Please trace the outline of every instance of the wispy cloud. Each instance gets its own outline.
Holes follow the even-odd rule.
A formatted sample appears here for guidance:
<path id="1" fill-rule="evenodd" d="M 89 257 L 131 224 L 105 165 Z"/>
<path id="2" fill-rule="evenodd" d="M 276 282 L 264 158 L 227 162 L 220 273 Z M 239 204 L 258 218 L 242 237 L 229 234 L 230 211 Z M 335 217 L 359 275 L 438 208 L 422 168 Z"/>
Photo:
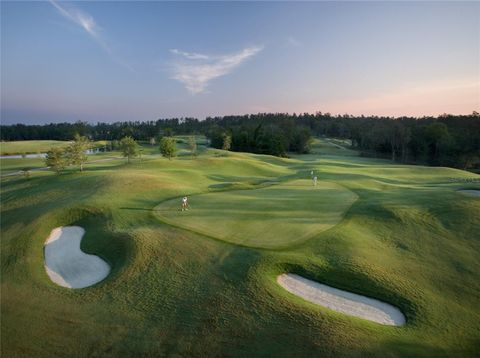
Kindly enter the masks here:
<path id="1" fill-rule="evenodd" d="M 188 59 L 193 60 L 207 60 L 211 58 L 209 56 L 196 53 L 190 53 L 178 50 L 179 49 L 171 49 L 170 51 L 175 54 L 178 55 L 180 55 Z"/>
<path id="2" fill-rule="evenodd" d="M 296 47 L 301 47 L 303 45 L 299 40 L 292 36 L 288 36 L 286 39 L 286 41 L 289 46 Z"/>
<path id="3" fill-rule="evenodd" d="M 175 49 L 170 50 L 173 54 L 177 56 L 176 60 L 173 65 L 173 73 L 172 78 L 177 80 L 184 84 L 187 90 L 194 94 L 205 92 L 210 81 L 221 76 L 227 75 L 241 64 L 261 51 L 264 47 L 248 47 L 239 52 L 232 54 L 216 56 L 212 56 L 203 54 L 186 52 Z"/>
<path id="4" fill-rule="evenodd" d="M 58 11 L 62 16 L 76 24 L 85 30 L 100 46 L 114 61 L 130 70 L 130 71 L 134 71 L 132 67 L 113 53 L 112 49 L 110 47 L 101 35 L 101 28 L 97 24 L 92 16 L 78 9 L 71 6 L 65 7 L 60 6 L 60 4 L 53 0 L 50 0 L 50 2 Z"/>

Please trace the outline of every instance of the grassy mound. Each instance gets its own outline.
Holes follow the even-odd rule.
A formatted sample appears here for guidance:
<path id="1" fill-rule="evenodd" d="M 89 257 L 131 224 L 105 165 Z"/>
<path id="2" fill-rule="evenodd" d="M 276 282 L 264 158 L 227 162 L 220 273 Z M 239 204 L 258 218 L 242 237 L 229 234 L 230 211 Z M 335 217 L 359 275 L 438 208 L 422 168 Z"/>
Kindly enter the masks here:
<path id="1" fill-rule="evenodd" d="M 477 356 L 480 337 L 478 294 L 480 290 L 480 199 L 456 192 L 460 189 L 478 190 L 479 175 L 453 169 L 398 165 L 387 161 L 355 156 L 321 139 L 315 153 L 288 159 L 241 153 L 226 153 L 205 149 L 196 159 L 189 156 L 169 160 L 161 157 L 155 147 L 144 147 L 148 155 L 127 165 L 124 159 L 89 163 L 82 174 L 73 168 L 61 175 L 48 172 L 33 172 L 29 179 L 18 176 L 2 178 L 0 214 L 1 352 L 2 357 L 29 356 L 228 356 L 233 357 L 258 356 L 299 357 L 334 356 Z M 205 205 L 227 205 L 229 219 L 237 217 L 229 203 L 236 200 L 244 215 L 257 205 L 257 198 L 285 197 L 268 191 L 280 189 L 296 203 L 310 200 L 320 208 L 311 211 L 303 205 L 292 204 L 290 214 L 288 201 L 275 203 L 280 219 L 271 218 L 269 227 L 256 220 L 261 230 L 272 231 L 289 240 L 295 237 L 276 227 L 286 217 L 297 218 L 303 210 L 313 228 L 315 215 L 333 207 L 353 192 L 358 198 L 338 224 L 309 240 L 277 250 L 259 249 L 232 244 L 164 223 L 157 218 L 153 210 L 157 205 L 188 194 L 193 210 L 183 213 L 197 220 L 209 220 L 213 226 L 222 225 L 222 220 L 209 218 L 220 213 L 200 208 L 205 197 Z M 87 253 L 98 255 L 112 266 L 111 274 L 99 284 L 82 290 L 69 290 L 52 284 L 43 267 L 43 243 L 52 229 L 64 225 L 80 225 L 86 230 L 81 249 Z M 401 328 L 385 327 L 321 308 L 287 292 L 276 283 L 277 275 L 291 272 L 324 284 L 391 303 L 406 314 L 407 325 Z M 319 177 L 319 185 L 330 183 L 331 187 L 311 188 L 309 179 L 311 169 Z M 313 192 L 322 196 L 336 192 L 326 200 L 314 200 Z M 204 216 L 195 218 L 197 210 L 203 210 Z M 178 210 L 178 199 L 171 204 Z M 262 239 L 260 234 L 248 239 Z"/>

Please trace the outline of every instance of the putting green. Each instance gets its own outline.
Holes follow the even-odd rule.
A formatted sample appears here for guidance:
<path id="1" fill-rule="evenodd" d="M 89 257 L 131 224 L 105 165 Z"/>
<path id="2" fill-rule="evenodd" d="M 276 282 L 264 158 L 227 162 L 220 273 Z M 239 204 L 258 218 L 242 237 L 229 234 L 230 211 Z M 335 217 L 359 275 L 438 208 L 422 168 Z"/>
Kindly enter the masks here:
<path id="1" fill-rule="evenodd" d="M 162 221 L 168 224 L 236 244 L 260 248 L 282 248 L 303 242 L 311 237 L 336 225 L 357 198 L 356 194 L 341 186 L 331 182 L 325 182 L 319 181 L 317 186 L 313 187 L 311 180 L 298 180 L 264 188 L 251 190 L 240 190 L 194 195 L 189 197 L 190 211 L 180 211 L 180 198 L 169 200 L 158 205 L 154 210 L 155 215 Z"/>

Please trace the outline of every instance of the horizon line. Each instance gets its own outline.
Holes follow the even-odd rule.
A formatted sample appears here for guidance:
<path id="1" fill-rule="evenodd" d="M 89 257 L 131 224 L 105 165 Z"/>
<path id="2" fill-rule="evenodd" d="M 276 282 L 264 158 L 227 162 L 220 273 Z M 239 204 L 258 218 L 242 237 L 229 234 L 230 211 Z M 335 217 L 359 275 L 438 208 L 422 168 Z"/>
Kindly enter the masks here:
<path id="1" fill-rule="evenodd" d="M 318 111 L 314 113 L 308 112 L 264 112 L 237 114 L 219 115 L 211 115 L 200 118 L 193 116 L 165 117 L 152 120 L 136 120 L 114 121 L 110 122 L 104 121 L 95 121 L 81 120 L 49 122 L 31 124 L 22 122 L 7 124 L 0 123 L 1 127 L 18 125 L 31 126 L 41 126 L 55 124 L 67 124 L 84 123 L 92 125 L 103 124 L 130 123 L 141 123 L 174 120 L 184 121 L 191 120 L 204 121 L 208 119 L 231 117 L 260 116 L 258 115 L 283 115 L 297 117 L 308 115 L 309 116 L 324 116 L 334 118 L 342 118 L 349 117 L 354 119 L 359 118 L 367 118 L 390 119 L 394 120 L 399 119 L 414 119 L 418 120 L 425 119 L 438 119 L 448 117 L 467 117 L 471 116 L 476 117 L 480 117 L 480 111 L 474 110 L 467 114 L 444 113 L 436 115 L 411 116 L 405 115 L 397 116 L 393 116 L 370 114 L 363 114 L 355 115 L 347 113 L 334 113 Z"/>

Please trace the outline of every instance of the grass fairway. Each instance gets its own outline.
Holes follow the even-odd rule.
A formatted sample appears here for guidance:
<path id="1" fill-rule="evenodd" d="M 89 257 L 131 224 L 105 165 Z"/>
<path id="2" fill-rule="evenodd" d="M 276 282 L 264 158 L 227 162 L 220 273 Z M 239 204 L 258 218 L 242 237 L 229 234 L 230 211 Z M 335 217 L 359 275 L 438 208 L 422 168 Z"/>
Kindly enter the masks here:
<path id="1" fill-rule="evenodd" d="M 229 153 L 204 148 L 196 159 L 186 155 L 169 161 L 147 147 L 148 155 L 129 164 L 122 160 L 87 163 L 85 172 L 71 169 L 59 176 L 47 171 L 32 172 L 31 179 L 15 176 L 1 178 L 1 357 L 90 356 L 231 356 L 294 357 L 341 356 L 477 356 L 480 339 L 480 315 L 478 308 L 480 285 L 480 199 L 459 193 L 459 189 L 480 189 L 478 175 L 454 169 L 399 165 L 388 161 L 365 158 L 320 139 L 313 154 L 286 159 L 243 153 Z M 43 244 L 53 228 L 61 226 L 82 226 L 86 232 L 81 244 L 82 251 L 101 257 L 112 268 L 108 277 L 94 286 L 74 291 L 52 283 L 44 269 Z M 384 301 L 396 306 L 405 314 L 407 322 L 404 327 L 388 327 L 322 308 L 293 295 L 277 284 L 277 275 L 291 272 L 327 285 Z M 178 212 L 179 198 L 188 193 L 192 207 L 189 212 Z M 311 169 L 319 177 L 319 187 L 315 190 L 309 183 Z"/>
<path id="2" fill-rule="evenodd" d="M 18 141 L 0 142 L 0 155 L 8 155 L 36 153 L 42 153 L 46 152 L 52 148 L 56 147 L 60 148 L 64 148 L 68 146 L 71 142 L 67 141 L 47 140 L 27 140 L 23 141 Z M 92 143 L 94 147 L 95 146 L 102 146 L 106 145 L 106 141 L 97 141 Z"/>
<path id="3" fill-rule="evenodd" d="M 180 199 L 176 199 L 166 201 L 155 208 L 155 214 L 166 223 L 229 242 L 241 245 L 262 248 L 283 248 L 303 242 L 317 234 L 334 226 L 341 220 L 344 214 L 356 199 L 356 195 L 345 188 L 330 182 L 322 182 L 313 188 L 311 180 L 296 180 L 260 189 L 232 191 L 204 194 L 191 197 L 189 202 L 192 210 L 182 212 L 179 208 Z"/>
<path id="4" fill-rule="evenodd" d="M 46 140 L 27 140 L 21 141 L 0 142 L 0 151 L 1 155 L 27 154 L 28 153 L 38 153 L 45 152 L 49 150 L 53 147 L 57 147 L 62 148 L 66 147 L 70 142 L 66 141 Z"/>

